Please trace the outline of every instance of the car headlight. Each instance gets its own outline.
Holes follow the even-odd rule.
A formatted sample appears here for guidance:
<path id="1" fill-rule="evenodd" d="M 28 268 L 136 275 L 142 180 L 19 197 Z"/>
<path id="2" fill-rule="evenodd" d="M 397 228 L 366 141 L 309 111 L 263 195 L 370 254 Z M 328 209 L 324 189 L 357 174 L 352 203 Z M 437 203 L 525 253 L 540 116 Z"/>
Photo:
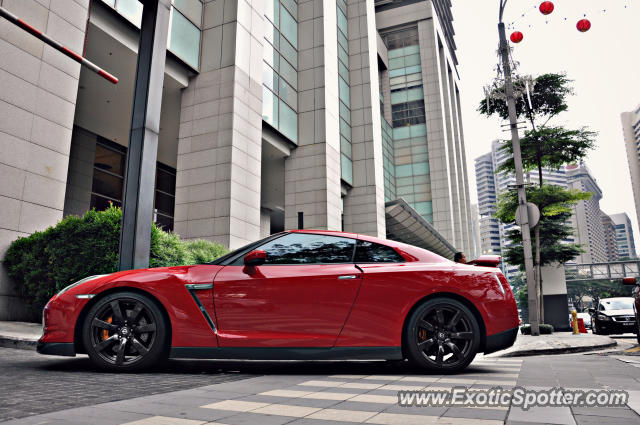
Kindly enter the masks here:
<path id="1" fill-rule="evenodd" d="M 71 289 L 85 282 L 105 276 L 107 276 L 104 274 L 102 275 L 95 275 L 87 277 L 72 284 L 64 288 L 57 294 L 58 296 Z"/>
<path id="2" fill-rule="evenodd" d="M 598 318 L 598 320 L 606 321 L 610 321 L 611 319 L 610 317 L 603 314 L 599 314 L 597 318 Z"/>

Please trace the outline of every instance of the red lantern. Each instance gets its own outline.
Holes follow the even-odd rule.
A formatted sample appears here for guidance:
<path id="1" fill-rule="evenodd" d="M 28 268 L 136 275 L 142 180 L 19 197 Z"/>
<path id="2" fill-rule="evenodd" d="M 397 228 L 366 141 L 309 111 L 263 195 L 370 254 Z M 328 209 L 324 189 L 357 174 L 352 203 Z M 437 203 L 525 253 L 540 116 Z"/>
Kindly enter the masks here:
<path id="1" fill-rule="evenodd" d="M 515 31 L 511 34 L 510 38 L 513 43 L 520 43 L 523 39 L 523 33 L 519 31 Z"/>
<path id="2" fill-rule="evenodd" d="M 540 12 L 544 15 L 548 15 L 552 13 L 554 9 L 554 5 L 553 2 L 549 1 L 545 1 L 540 4 L 539 8 Z"/>
<path id="3" fill-rule="evenodd" d="M 583 19 L 577 22 L 577 29 L 581 32 L 585 32 L 589 30 L 591 27 L 591 22 L 587 19 Z"/>

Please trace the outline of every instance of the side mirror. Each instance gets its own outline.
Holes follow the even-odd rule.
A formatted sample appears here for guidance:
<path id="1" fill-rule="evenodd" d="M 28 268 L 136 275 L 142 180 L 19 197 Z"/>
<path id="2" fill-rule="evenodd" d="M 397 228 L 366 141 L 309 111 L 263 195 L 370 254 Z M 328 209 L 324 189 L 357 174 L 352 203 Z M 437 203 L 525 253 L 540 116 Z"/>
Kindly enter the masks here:
<path id="1" fill-rule="evenodd" d="M 266 252 L 262 250 L 254 250 L 247 253 L 244 257 L 244 265 L 246 266 L 253 267 L 261 265 L 266 262 Z"/>
<path id="2" fill-rule="evenodd" d="M 624 285 L 628 285 L 635 286 L 636 284 L 636 278 L 634 277 L 626 277 L 622 279 L 623 286 Z"/>
<path id="3" fill-rule="evenodd" d="M 589 308 L 588 311 L 591 315 L 595 314 L 596 312 L 595 308 Z"/>

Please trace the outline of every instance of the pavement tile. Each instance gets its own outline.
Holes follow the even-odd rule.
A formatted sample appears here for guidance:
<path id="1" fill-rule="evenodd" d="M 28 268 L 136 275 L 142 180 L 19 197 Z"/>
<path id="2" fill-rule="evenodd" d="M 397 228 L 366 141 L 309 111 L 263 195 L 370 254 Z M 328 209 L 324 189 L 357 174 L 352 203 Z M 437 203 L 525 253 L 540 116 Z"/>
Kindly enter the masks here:
<path id="1" fill-rule="evenodd" d="M 358 410 L 334 409 L 324 409 L 309 415 L 308 418 L 313 419 L 317 419 L 350 422 L 356 422 L 358 423 L 363 422 L 377 414 L 379 412 L 375 411 L 371 412 Z"/>
<path id="2" fill-rule="evenodd" d="M 227 410 L 230 411 L 246 412 L 267 406 L 269 403 L 256 402 L 233 400 L 226 400 L 202 406 L 200 407 L 207 409 Z"/>
<path id="3" fill-rule="evenodd" d="M 291 423 L 292 418 L 288 416 L 267 415 L 261 414 L 257 414 L 249 412 L 234 414 L 219 421 L 221 424 L 232 425 L 254 425 L 258 424 L 263 425 L 281 425 Z"/>
<path id="4" fill-rule="evenodd" d="M 461 418 L 484 419 L 490 419 L 503 421 L 506 419 L 508 412 L 507 410 L 490 409 L 482 408 L 470 408 L 454 407 L 450 407 L 442 416 L 449 417 Z"/>
<path id="5" fill-rule="evenodd" d="M 533 407 L 525 411 L 523 409 L 516 407 L 512 407 L 509 412 L 508 419 L 516 421 L 533 422 L 554 424 L 567 425 L 576 425 L 569 407 Z"/>
<path id="6" fill-rule="evenodd" d="M 353 425 L 353 422 L 337 421 L 324 420 L 318 419 L 303 418 L 299 419 L 296 419 L 290 422 L 287 422 L 287 425 Z"/>
<path id="7" fill-rule="evenodd" d="M 571 407 L 572 411 L 574 415 L 582 415 L 601 416 L 606 417 L 629 418 L 635 418 L 640 424 L 640 417 L 637 413 L 630 409 L 625 407 L 610 408 L 604 407 Z"/>
<path id="8" fill-rule="evenodd" d="M 123 425 L 201 425 L 206 423 L 206 421 L 194 420 L 178 418 L 171 417 L 157 416 L 147 418 L 122 424 Z"/>
<path id="9" fill-rule="evenodd" d="M 388 404 L 362 402 L 344 401 L 345 402 L 340 402 L 331 407 L 336 409 L 355 410 L 369 412 L 380 412 L 384 411 Z"/>
<path id="10" fill-rule="evenodd" d="M 275 415 L 297 417 L 305 417 L 322 409 L 321 408 L 301 406 L 290 405 L 280 404 L 272 404 L 267 406 L 261 407 L 251 411 L 253 413 L 257 413 L 271 415 Z"/>
<path id="11" fill-rule="evenodd" d="M 631 418 L 609 417 L 598 416 L 580 415 L 575 415 L 575 420 L 578 425 L 600 425 L 604 424 L 627 425 L 638 425 L 640 422 L 640 418 Z"/>

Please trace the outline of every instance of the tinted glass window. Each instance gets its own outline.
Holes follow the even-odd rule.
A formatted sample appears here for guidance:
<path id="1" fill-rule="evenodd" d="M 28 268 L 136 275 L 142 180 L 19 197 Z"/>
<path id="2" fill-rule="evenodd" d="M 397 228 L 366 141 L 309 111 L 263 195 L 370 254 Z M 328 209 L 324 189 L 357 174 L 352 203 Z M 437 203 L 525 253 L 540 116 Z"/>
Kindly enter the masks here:
<path id="1" fill-rule="evenodd" d="M 355 241 L 354 239 L 310 234 L 291 233 L 256 248 L 266 251 L 267 255 L 266 264 L 306 264 L 329 263 L 351 263 Z"/>
<path id="2" fill-rule="evenodd" d="M 358 241 L 355 258 L 355 263 L 391 263 L 404 262 L 404 258 L 392 248 L 384 245 L 366 241 Z"/>

